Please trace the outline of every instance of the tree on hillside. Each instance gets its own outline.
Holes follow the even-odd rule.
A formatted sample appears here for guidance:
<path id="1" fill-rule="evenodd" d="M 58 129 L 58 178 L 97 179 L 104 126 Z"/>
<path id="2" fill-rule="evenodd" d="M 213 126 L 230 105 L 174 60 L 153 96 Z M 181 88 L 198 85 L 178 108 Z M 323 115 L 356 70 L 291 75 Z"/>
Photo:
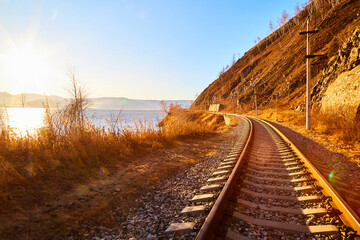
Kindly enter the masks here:
<path id="1" fill-rule="evenodd" d="M 300 6 L 298 2 L 294 9 L 294 17 L 293 19 L 295 24 L 298 25 L 299 25 L 301 16 L 299 15 L 303 8 L 301 7 Z"/>
<path id="2" fill-rule="evenodd" d="M 281 17 L 278 21 L 279 26 L 282 31 L 282 34 L 284 34 L 286 29 L 285 30 L 285 26 L 289 19 L 290 18 L 288 13 L 284 10 Z"/>
<path id="3" fill-rule="evenodd" d="M 295 7 L 294 12 L 294 16 L 295 16 L 300 13 L 302 9 L 301 8 L 298 2 L 297 5 Z"/>
<path id="4" fill-rule="evenodd" d="M 281 29 L 281 27 L 282 27 L 288 22 L 289 18 L 289 14 L 284 10 L 281 17 L 278 22 L 278 23 Z"/>
<path id="5" fill-rule="evenodd" d="M 272 34 L 275 30 L 275 28 L 271 20 L 270 19 L 269 26 L 270 31 Z"/>
<path id="6" fill-rule="evenodd" d="M 23 93 L 21 95 L 20 93 L 19 99 L 21 102 L 23 109 L 25 107 L 26 99 L 26 95 L 27 94 Z"/>
<path id="7" fill-rule="evenodd" d="M 232 74 L 234 74 L 234 70 L 233 66 L 234 66 L 237 60 L 236 59 L 236 54 L 233 54 L 233 57 L 230 65 L 231 73 Z"/>
<path id="8" fill-rule="evenodd" d="M 256 46 L 257 46 L 258 51 L 260 52 L 260 47 L 259 43 L 261 42 L 261 38 L 260 37 L 256 37 L 258 38 L 254 41 Z"/>

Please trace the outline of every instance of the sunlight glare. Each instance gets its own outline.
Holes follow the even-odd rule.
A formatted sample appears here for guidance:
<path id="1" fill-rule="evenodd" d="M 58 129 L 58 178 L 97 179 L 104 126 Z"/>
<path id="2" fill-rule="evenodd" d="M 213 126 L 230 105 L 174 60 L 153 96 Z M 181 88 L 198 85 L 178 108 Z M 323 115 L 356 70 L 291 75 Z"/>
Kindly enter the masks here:
<path id="1" fill-rule="evenodd" d="M 30 134 L 36 133 L 34 132 L 39 128 L 43 126 L 44 110 L 43 108 L 9 108 L 7 109 L 1 109 L 3 115 L 8 115 L 4 117 L 6 117 L 8 121 L 10 126 L 16 134 L 26 135 L 27 130 Z"/>
<path id="2" fill-rule="evenodd" d="M 7 77 L 13 84 L 13 91 L 18 93 L 23 92 L 44 93 L 44 86 L 46 85 L 46 81 L 49 81 L 52 74 L 52 70 L 47 63 L 47 55 L 43 54 L 29 46 L 23 49 L 14 47 L 12 52 L 7 55 L 3 54 L 1 58 L 4 64 L 3 75 Z"/>

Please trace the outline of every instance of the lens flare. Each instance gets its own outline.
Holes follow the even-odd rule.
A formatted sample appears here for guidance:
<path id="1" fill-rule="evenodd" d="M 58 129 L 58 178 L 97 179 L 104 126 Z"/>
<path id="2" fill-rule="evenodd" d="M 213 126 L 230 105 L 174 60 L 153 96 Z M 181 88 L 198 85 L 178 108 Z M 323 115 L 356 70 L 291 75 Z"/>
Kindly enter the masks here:
<path id="1" fill-rule="evenodd" d="M 329 174 L 329 180 L 333 180 L 332 179 L 334 175 L 334 171 L 331 171 Z"/>

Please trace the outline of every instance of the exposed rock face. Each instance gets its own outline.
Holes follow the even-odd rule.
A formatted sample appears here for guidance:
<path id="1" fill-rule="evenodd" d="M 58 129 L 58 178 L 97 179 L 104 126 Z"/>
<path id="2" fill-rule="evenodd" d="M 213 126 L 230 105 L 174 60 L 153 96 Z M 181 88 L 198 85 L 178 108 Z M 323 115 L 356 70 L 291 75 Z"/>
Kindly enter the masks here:
<path id="1" fill-rule="evenodd" d="M 358 66 L 352 70 L 342 73 L 336 80 L 329 84 L 325 93 L 323 96 L 321 106 L 321 110 L 326 112 L 330 112 L 340 114 L 346 114 L 347 117 L 354 118 L 360 114 L 359 110 L 360 106 L 360 66 Z"/>
<path id="2" fill-rule="evenodd" d="M 220 104 L 211 104 L 209 107 L 209 111 L 216 112 L 218 112 L 220 109 Z"/>
<path id="3" fill-rule="evenodd" d="M 357 27 L 353 34 L 345 41 L 338 51 L 337 55 L 330 58 L 327 67 L 323 70 L 323 74 L 320 81 L 318 81 L 312 90 L 312 103 L 318 104 L 322 102 L 323 98 L 327 92 L 327 90 L 331 83 L 335 81 L 341 73 L 346 72 L 353 69 L 360 64 L 359 47 L 360 49 L 360 27 Z M 325 105 L 329 103 L 327 99 L 326 101 Z M 350 74 L 346 79 L 351 78 Z M 346 78 L 342 75 L 342 79 Z M 341 87 L 338 86 L 340 91 Z"/>

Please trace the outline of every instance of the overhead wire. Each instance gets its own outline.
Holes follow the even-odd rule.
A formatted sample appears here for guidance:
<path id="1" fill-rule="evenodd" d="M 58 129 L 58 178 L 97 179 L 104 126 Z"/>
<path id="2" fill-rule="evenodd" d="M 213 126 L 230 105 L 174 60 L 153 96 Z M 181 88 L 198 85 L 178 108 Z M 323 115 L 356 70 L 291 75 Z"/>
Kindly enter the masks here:
<path id="1" fill-rule="evenodd" d="M 268 79 L 270 79 L 274 76 L 289 62 L 294 56 L 303 46 L 306 42 L 306 39 L 297 49 L 285 62 L 282 66 L 277 69 L 277 71 L 272 74 Z M 324 21 L 328 16 L 333 9 L 333 6 L 327 13 L 325 17 L 321 20 L 318 26 L 314 25 L 317 27 L 314 29 L 318 29 L 321 26 Z M 309 36 L 311 36 L 315 33 L 311 33 L 311 35 Z M 310 14 L 307 16 L 310 17 Z M 264 85 L 262 84 L 258 86 Z M 301 29 L 303 27 L 302 25 Z"/>
<path id="2" fill-rule="evenodd" d="M 267 81 L 259 81 L 252 86 L 251 85 L 250 83 L 250 87 L 245 90 L 245 88 L 242 92 L 242 93 L 246 93 L 252 89 L 259 87 L 269 82 L 271 78 L 277 74 L 295 55 L 302 48 L 306 42 L 306 40 L 302 42 L 302 43 L 291 56 L 287 58 L 285 62 L 272 74 L 269 76 Z M 281 51 L 280 55 L 276 58 L 274 62 L 270 64 L 266 71 L 261 75 L 266 76 L 279 60 L 287 51 L 290 46 L 295 40 L 298 35 L 298 34 L 295 30 L 293 35 L 291 39 L 286 46 L 284 50 L 285 51 Z M 328 16 L 332 11 L 336 5 L 330 9 L 325 16 L 320 22 L 316 28 L 317 29 L 319 28 Z M 217 101 L 222 101 L 227 100 L 234 97 L 232 95 L 224 98 L 214 99 Z M 306 23 L 306 21 L 303 21 L 302 26 L 301 24 L 300 29 L 302 29 Z M 307 17 L 311 17 L 309 12 Z M 314 35 L 312 33 L 310 36 Z"/>

